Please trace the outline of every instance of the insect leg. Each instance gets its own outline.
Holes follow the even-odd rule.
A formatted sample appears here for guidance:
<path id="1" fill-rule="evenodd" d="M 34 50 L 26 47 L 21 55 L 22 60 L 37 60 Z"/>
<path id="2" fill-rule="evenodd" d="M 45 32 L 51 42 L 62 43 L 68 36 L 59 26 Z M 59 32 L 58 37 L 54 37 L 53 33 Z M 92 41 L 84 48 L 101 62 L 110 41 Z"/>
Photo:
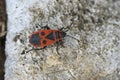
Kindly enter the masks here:
<path id="1" fill-rule="evenodd" d="M 58 52 L 59 46 L 59 42 L 56 42 L 57 45 L 56 50 L 57 54 L 60 55 L 59 50 Z"/>
<path id="2" fill-rule="evenodd" d="M 39 48 L 34 48 L 27 51 L 25 52 L 27 53 L 34 50 L 41 50 L 46 48 L 46 45 L 45 47 L 38 49 Z"/>
<path id="3" fill-rule="evenodd" d="M 37 27 L 36 28 L 46 29 L 49 30 L 51 28 L 47 26 L 49 25 L 42 26 L 39 24 L 35 26 Z"/>
<path id="4" fill-rule="evenodd" d="M 63 27 L 58 30 L 62 31 L 67 32 L 70 28 L 68 25 L 67 27 Z"/>
<path id="5" fill-rule="evenodd" d="M 39 23 L 38 25 L 37 23 L 36 28 L 40 30 L 42 27 Z"/>
<path id="6" fill-rule="evenodd" d="M 72 22 L 70 25 L 64 28 L 65 27 L 60 28 L 59 30 L 66 32 L 71 28 L 72 24 Z"/>
<path id="7" fill-rule="evenodd" d="M 63 48 L 64 47 L 63 42 L 61 39 L 60 41 L 56 42 L 57 45 L 56 50 L 58 55 L 60 55 L 59 50 L 59 48 L 60 44 Z"/>
<path id="8" fill-rule="evenodd" d="M 45 27 L 43 28 L 49 30 L 51 28 L 47 26 L 49 25 L 47 25 L 42 27 Z"/>

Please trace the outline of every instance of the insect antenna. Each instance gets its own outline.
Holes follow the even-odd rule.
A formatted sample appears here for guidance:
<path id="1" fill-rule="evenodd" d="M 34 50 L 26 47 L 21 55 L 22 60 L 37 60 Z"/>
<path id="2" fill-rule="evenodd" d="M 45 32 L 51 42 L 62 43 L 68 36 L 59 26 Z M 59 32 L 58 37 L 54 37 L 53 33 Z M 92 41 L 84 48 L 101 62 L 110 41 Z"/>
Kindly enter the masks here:
<path id="1" fill-rule="evenodd" d="M 68 25 L 66 28 L 62 27 L 61 29 L 58 30 L 65 32 L 68 32 L 70 28 Z M 78 41 L 79 43 L 80 41 L 79 40 L 72 36 L 67 34 L 66 37 L 70 37 Z"/>
<path id="2" fill-rule="evenodd" d="M 79 42 L 80 42 L 80 40 L 72 36 L 67 34 L 66 37 L 69 37 L 74 39 Z"/>

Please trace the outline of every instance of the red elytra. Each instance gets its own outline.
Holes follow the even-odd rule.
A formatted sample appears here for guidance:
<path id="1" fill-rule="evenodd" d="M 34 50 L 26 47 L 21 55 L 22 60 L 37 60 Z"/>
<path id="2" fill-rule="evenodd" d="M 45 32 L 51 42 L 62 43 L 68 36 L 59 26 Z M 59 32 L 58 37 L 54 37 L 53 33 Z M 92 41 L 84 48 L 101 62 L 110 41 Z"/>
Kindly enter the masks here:
<path id="1" fill-rule="evenodd" d="M 50 30 L 39 30 L 32 33 L 29 38 L 29 41 L 31 45 L 37 48 L 42 48 L 48 46 L 57 42 L 63 39 L 66 35 L 66 33 L 60 30 L 52 30 L 48 29 Z"/>

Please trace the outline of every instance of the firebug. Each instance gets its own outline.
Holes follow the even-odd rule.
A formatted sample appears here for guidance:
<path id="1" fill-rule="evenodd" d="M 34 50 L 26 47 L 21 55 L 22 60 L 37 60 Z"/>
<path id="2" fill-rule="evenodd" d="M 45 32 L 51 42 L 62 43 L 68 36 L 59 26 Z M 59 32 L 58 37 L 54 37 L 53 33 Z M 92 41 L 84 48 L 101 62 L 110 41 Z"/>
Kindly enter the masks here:
<path id="1" fill-rule="evenodd" d="M 60 30 L 53 30 L 48 27 L 49 26 L 45 26 L 42 28 L 47 28 L 43 30 L 39 30 L 32 33 L 29 37 L 29 43 L 34 47 L 36 48 L 34 49 L 32 49 L 28 51 L 27 52 L 31 51 L 31 50 L 39 50 L 44 48 L 48 46 L 58 42 L 61 41 L 62 41 L 62 39 L 66 36 L 72 37 L 73 38 L 77 40 L 78 42 L 79 40 L 71 36 L 66 34 L 67 31 L 63 31 L 64 28 L 58 29 Z"/>

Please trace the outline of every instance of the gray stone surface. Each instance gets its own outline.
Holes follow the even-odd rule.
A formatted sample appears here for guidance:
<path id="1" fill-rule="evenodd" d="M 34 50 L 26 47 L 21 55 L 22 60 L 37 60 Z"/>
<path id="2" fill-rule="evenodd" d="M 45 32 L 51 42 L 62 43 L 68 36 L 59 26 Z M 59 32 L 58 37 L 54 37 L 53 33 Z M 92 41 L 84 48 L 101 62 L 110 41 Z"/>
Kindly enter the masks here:
<path id="1" fill-rule="evenodd" d="M 7 58 L 5 66 L 5 80 L 120 80 L 120 0 L 7 0 L 8 22 L 8 31 L 6 45 L 6 54 Z M 59 56 L 57 53 L 55 44 L 50 46 L 45 49 L 37 51 L 34 50 L 28 53 L 23 54 L 23 52 L 30 50 L 33 46 L 29 45 L 29 36 L 33 31 L 37 31 L 40 27 L 34 27 L 38 24 L 42 26 L 47 25 L 52 29 L 56 29 L 69 26 L 68 34 L 80 40 L 78 41 L 70 37 L 65 37 L 63 40 L 63 46 L 59 45 Z"/>

